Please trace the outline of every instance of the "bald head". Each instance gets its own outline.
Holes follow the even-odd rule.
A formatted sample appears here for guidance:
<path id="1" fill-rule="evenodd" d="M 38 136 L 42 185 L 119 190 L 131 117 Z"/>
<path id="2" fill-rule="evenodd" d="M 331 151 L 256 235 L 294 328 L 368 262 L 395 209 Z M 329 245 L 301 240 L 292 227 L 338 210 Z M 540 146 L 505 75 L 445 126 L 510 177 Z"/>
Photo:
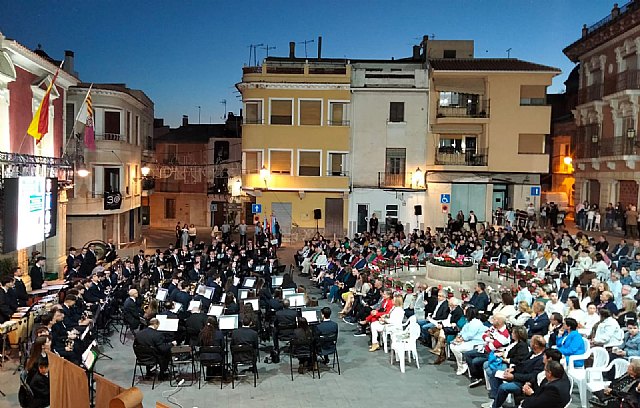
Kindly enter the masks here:
<path id="1" fill-rule="evenodd" d="M 128 293 L 130 297 L 135 298 L 139 297 L 138 296 L 138 292 L 137 289 L 130 289 Z"/>

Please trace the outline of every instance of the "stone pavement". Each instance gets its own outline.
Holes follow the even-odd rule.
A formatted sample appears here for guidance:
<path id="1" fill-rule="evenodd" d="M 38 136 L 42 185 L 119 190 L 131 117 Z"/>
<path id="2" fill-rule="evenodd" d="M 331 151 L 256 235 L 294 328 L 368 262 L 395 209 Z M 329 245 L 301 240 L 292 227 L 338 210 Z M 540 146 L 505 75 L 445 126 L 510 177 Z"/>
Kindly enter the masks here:
<path id="1" fill-rule="evenodd" d="M 259 376 L 257 388 L 253 387 L 251 377 L 243 378 L 234 391 L 228 383 L 221 390 L 217 381 L 206 384 L 199 391 L 197 385 L 183 388 L 173 396 L 184 407 L 275 407 L 280 408 L 301 407 L 366 407 L 379 406 L 381 402 L 398 407 L 418 407 L 422 406 L 472 408 L 488 401 L 486 390 L 482 388 L 468 389 L 469 379 L 455 375 L 454 363 L 448 362 L 440 366 L 429 365 L 435 358 L 425 347 L 418 344 L 421 369 L 417 369 L 415 363 L 407 364 L 405 375 L 400 372 L 398 364 L 391 365 L 388 354 L 381 350 L 373 353 L 368 352 L 368 337 L 353 337 L 354 326 L 348 325 L 337 318 L 339 307 L 335 304 L 329 304 L 340 329 L 338 346 L 342 373 L 323 370 L 321 379 L 312 379 L 311 374 L 297 375 L 297 363 L 294 359 L 294 382 L 289 375 L 289 357 L 284 353 L 279 364 L 258 363 Z M 134 359 L 131 337 L 123 347 L 115 334 L 112 339 L 113 349 L 108 348 L 104 351 L 114 360 L 98 360 L 96 370 L 121 386 L 128 387 L 131 383 Z M 17 406 L 18 375 L 11 375 L 16 364 L 12 361 L 0 370 L 0 389 L 8 395 L 0 401 L 0 408 Z M 156 400 L 168 404 L 164 396 L 172 389 L 167 382 L 162 382 L 152 391 L 150 380 L 137 384 L 144 394 L 144 407 L 154 407 Z M 282 261 L 291 264 L 296 245 L 282 248 L 280 254 Z M 295 282 L 309 287 L 311 296 L 319 297 L 319 291 L 310 284 L 309 280 L 295 275 Z M 573 406 L 577 407 L 578 397 L 575 393 Z M 319 308 L 327 305 L 326 301 L 320 300 Z M 158 239 L 165 239 L 162 233 Z M 261 353 L 262 361 L 266 353 Z"/>

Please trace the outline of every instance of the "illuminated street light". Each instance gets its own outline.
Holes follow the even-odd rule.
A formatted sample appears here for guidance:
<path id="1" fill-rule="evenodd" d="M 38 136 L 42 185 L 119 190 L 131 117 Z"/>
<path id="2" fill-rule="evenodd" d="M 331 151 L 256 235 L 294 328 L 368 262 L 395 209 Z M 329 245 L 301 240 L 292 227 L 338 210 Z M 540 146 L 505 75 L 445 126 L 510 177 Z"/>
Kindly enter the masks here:
<path id="1" fill-rule="evenodd" d="M 83 163 L 81 163 L 77 165 L 77 169 L 76 172 L 80 178 L 81 177 L 84 178 L 88 176 L 89 175 L 89 171 L 87 170 L 85 164 Z"/>
<path id="2" fill-rule="evenodd" d="M 563 160 L 565 165 L 571 165 L 572 163 L 572 158 L 569 156 L 565 156 Z"/>
<path id="3" fill-rule="evenodd" d="M 149 174 L 151 170 L 149 166 L 146 164 L 144 164 L 141 168 L 141 173 L 143 177 L 147 177 Z"/>

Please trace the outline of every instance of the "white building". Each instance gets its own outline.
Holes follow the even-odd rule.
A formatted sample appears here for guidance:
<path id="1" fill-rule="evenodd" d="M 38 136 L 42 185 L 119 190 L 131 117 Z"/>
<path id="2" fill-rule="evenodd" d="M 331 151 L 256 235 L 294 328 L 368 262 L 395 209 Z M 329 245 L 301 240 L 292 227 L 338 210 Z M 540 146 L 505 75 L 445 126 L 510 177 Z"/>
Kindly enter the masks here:
<path id="1" fill-rule="evenodd" d="M 425 192 L 424 173 L 426 166 L 428 103 L 428 71 L 422 61 L 420 47 L 416 47 L 413 58 L 385 61 L 352 61 L 351 100 L 351 155 L 350 169 L 352 186 L 349 203 L 349 235 L 368 230 L 368 219 L 374 212 L 380 220 L 381 228 L 385 228 L 385 223 L 403 222 L 406 231 L 424 227 L 423 215 L 415 216 L 416 208 L 424 214 Z"/>
<path id="2" fill-rule="evenodd" d="M 95 120 L 96 149 L 92 151 L 86 148 L 83 143 L 83 129 L 75 129 L 76 139 L 69 142 L 67 151 L 75 152 L 77 142 L 90 176 L 83 178 L 76 176 L 73 192 L 69 196 L 67 215 L 67 246 L 80 247 L 93 240 L 104 240 L 113 239 L 114 244 L 118 245 L 138 240 L 141 234 L 142 160 L 143 150 L 148 149 L 148 141 L 152 139 L 154 107 L 153 102 L 141 91 L 128 88 L 123 84 L 94 84 L 91 91 Z M 73 120 L 81 109 L 87 109 L 82 105 L 90 84 L 80 84 L 70 89 L 67 103 L 67 138 L 72 132 Z M 105 197 L 110 193 L 121 193 L 120 208 L 106 209 Z"/>

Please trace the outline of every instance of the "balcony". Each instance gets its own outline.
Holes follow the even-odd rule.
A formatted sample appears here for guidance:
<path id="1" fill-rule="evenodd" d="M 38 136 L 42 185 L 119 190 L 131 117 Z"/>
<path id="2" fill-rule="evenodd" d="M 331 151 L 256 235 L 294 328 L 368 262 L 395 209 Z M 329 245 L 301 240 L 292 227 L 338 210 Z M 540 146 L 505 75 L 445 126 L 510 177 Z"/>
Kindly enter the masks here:
<path id="1" fill-rule="evenodd" d="M 640 70 L 637 69 L 633 70 L 629 70 L 622 72 L 617 75 L 616 82 L 616 86 L 615 91 L 617 92 L 627 90 L 636 90 L 640 89 Z"/>
<path id="2" fill-rule="evenodd" d="M 470 166 L 487 166 L 488 160 L 488 148 L 483 148 L 470 151 L 456 151 L 451 147 L 441 147 L 436 153 L 435 163 L 438 165 L 447 165 Z"/>
<path id="3" fill-rule="evenodd" d="M 600 147 L 600 156 L 604 157 L 609 156 L 619 156 L 636 155 L 638 154 L 638 150 L 636 138 L 616 137 L 611 140 L 603 140 Z"/>
<path id="4" fill-rule="evenodd" d="M 587 159 L 596 158 L 600 157 L 600 144 L 596 142 L 595 143 L 589 140 L 585 142 L 575 145 L 575 153 L 577 159 Z"/>
<path id="5" fill-rule="evenodd" d="M 440 118 L 446 117 L 461 118 L 488 118 L 490 106 L 489 99 L 474 99 L 469 100 L 465 105 L 459 105 L 437 106 L 437 117 Z"/>
<path id="6" fill-rule="evenodd" d="M 597 100 L 603 99 L 604 89 L 604 85 L 601 83 L 596 83 L 584 88 L 580 89 L 578 97 L 578 104 L 582 104 Z"/>
<path id="7" fill-rule="evenodd" d="M 103 141 L 111 141 L 122 142 L 127 143 L 128 141 L 126 135 L 124 135 L 113 133 L 105 133 L 101 134 L 96 134 L 94 138 L 98 141 L 102 140 Z"/>

